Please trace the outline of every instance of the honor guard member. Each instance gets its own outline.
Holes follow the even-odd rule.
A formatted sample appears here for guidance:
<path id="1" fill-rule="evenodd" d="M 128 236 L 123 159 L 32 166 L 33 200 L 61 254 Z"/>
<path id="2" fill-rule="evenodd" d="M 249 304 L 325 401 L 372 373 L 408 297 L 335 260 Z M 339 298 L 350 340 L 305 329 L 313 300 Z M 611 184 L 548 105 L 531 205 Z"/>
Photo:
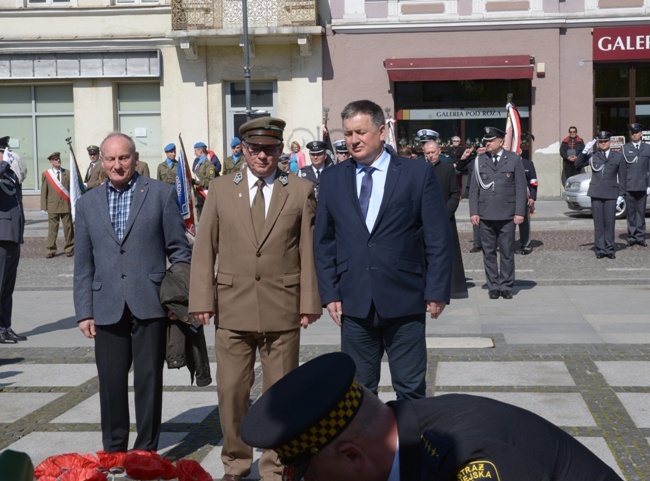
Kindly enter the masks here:
<path id="1" fill-rule="evenodd" d="M 309 151 L 311 164 L 299 170 L 299 176 L 308 180 L 314 184 L 314 188 L 316 199 L 318 201 L 318 192 L 320 183 L 320 179 L 323 169 L 333 164 L 327 152 L 327 144 L 322 141 L 311 141 L 306 146 Z"/>
<path id="2" fill-rule="evenodd" d="M 223 175 L 242 170 L 246 164 L 242 152 L 242 146 L 240 138 L 234 137 L 230 144 L 230 147 L 232 151 L 232 155 L 226 158 L 224 162 Z"/>
<path id="3" fill-rule="evenodd" d="M 625 195 L 628 231 L 627 236 L 627 246 L 639 245 L 643 247 L 647 246 L 645 238 L 646 227 L 645 214 L 647 198 L 650 193 L 650 145 L 642 141 L 644 126 L 639 123 L 628 124 L 630 135 L 630 141 L 624 145 L 622 150 L 627 166 L 627 178 Z"/>
<path id="4" fill-rule="evenodd" d="M 54 152 L 47 157 L 52 167 L 42 174 L 41 191 L 41 210 L 48 215 L 48 234 L 46 258 L 54 258 L 57 250 L 56 240 L 59 228 L 59 221 L 63 224 L 65 243 L 64 251 L 67 257 L 72 257 L 74 253 L 74 235 L 70 197 L 70 175 L 69 171 L 61 167 L 60 152 Z"/>
<path id="5" fill-rule="evenodd" d="M 522 165 L 523 163 L 527 184 L 527 207 L 525 211 L 524 220 L 519 226 L 520 244 L 521 249 L 518 254 L 527 255 L 532 252 L 530 229 L 531 216 L 535 211 L 535 204 L 537 197 L 538 183 L 536 171 L 534 164 L 531 160 L 522 157 Z M 530 141 L 534 141 L 534 136 L 528 131 L 522 132 L 522 140 Z"/>
<path id="6" fill-rule="evenodd" d="M 278 169 L 284 173 L 290 173 L 290 157 L 288 154 L 285 154 L 281 155 L 278 161 Z"/>
<path id="7" fill-rule="evenodd" d="M 165 182 L 171 185 L 175 185 L 177 172 L 176 147 L 174 143 L 169 143 L 163 148 L 166 156 L 166 160 L 159 164 L 157 168 L 157 180 Z"/>
<path id="8" fill-rule="evenodd" d="M 344 161 L 349 159 L 349 152 L 347 148 L 347 145 L 344 139 L 336 141 L 332 144 L 335 149 L 336 153 L 336 158 L 338 164 Z"/>
<path id="9" fill-rule="evenodd" d="M 512 299 L 512 293 L 515 277 L 515 226 L 522 223 L 525 215 L 527 190 L 526 178 L 521 158 L 518 154 L 503 149 L 505 131 L 492 127 L 485 127 L 483 140 L 486 144 L 486 152 L 476 159 L 471 177 L 469 201 L 471 224 L 478 227 L 482 246 L 487 285 L 490 299 L 498 299 L 500 295 L 505 299 Z M 497 262 L 497 248 L 501 261 Z"/>
<path id="10" fill-rule="evenodd" d="M 139 160 L 136 164 L 136 171 L 139 175 L 150 178 L 150 170 L 147 162 Z"/>
<path id="11" fill-rule="evenodd" d="M 196 189 L 196 198 L 197 220 L 200 216 L 208 193 L 208 187 L 212 179 L 218 176 L 213 163 L 209 160 L 209 156 L 206 144 L 202 142 L 197 142 L 194 146 L 195 155 L 197 155 L 194 161 L 192 169 L 193 177 L 193 183 Z"/>
<path id="12" fill-rule="evenodd" d="M 467 394 L 448 394 L 429 398 L 384 402 L 354 380 L 355 366 L 351 358 L 343 353 L 329 353 L 311 360 L 291 372 L 265 392 L 252 406 L 242 424 L 242 437 L 247 444 L 276 451 L 285 468 L 283 479 L 287 481 L 325 481 L 448 480 L 467 481 L 480 479 L 530 481 L 550 480 L 593 481 L 623 481 L 614 471 L 584 446 L 563 430 L 534 413 L 499 401 Z"/>
<path id="13" fill-rule="evenodd" d="M 418 131 L 417 132 L 417 136 L 420 143 L 421 144 L 423 144 L 431 140 L 438 141 L 438 140 L 440 136 L 438 132 L 434 130 L 428 129 L 422 129 Z"/>
<path id="14" fill-rule="evenodd" d="M 592 174 L 587 194 L 591 199 L 591 208 L 594 225 L 594 246 L 597 259 L 608 258 L 615 259 L 615 230 L 616 208 L 623 200 L 626 189 L 627 171 L 627 163 L 622 153 L 610 149 L 611 132 L 602 130 L 597 132 L 596 138 L 587 144 L 575 162 L 575 168 L 581 168 L 589 164 L 592 170 Z M 597 144 L 597 152 L 589 153 L 596 142 Z"/>
<path id="15" fill-rule="evenodd" d="M 103 169 L 99 160 L 99 147 L 95 145 L 89 145 L 87 149 L 90 161 L 84 180 L 84 184 L 87 190 L 94 188 L 101 184 L 106 179 L 102 174 Z"/>

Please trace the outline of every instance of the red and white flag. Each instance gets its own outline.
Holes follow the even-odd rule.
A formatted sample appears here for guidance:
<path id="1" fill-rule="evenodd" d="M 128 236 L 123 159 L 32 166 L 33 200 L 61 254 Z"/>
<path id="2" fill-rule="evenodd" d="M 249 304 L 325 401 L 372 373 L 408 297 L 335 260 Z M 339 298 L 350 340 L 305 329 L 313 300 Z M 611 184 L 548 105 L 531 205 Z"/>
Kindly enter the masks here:
<path id="1" fill-rule="evenodd" d="M 519 113 L 512 102 L 508 102 L 506 106 L 507 118 L 504 142 L 503 148 L 521 155 L 521 125 Z"/>

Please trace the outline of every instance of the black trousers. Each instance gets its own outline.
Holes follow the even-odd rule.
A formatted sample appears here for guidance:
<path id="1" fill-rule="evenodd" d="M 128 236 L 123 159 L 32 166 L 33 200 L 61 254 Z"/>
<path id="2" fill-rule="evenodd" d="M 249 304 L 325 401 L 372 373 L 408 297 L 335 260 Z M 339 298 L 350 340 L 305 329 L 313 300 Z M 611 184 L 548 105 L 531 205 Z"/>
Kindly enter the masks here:
<path id="1" fill-rule="evenodd" d="M 514 254 L 515 234 L 515 225 L 513 219 L 505 220 L 485 220 L 481 219 L 479 226 L 481 239 L 483 248 L 484 265 L 488 290 L 509 291 L 513 289 L 515 278 L 515 258 Z M 499 251 L 497 261 L 497 246 Z"/>
<path id="2" fill-rule="evenodd" d="M 0 329 L 7 329 L 11 327 L 13 302 L 13 294 L 15 286 L 20 254 L 20 244 L 12 241 L 0 241 Z"/>
<path id="3" fill-rule="evenodd" d="M 100 387 L 100 405 L 103 449 L 108 452 L 127 451 L 130 423 L 128 395 L 128 374 L 132 364 L 134 375 L 133 381 L 137 434 L 134 449 L 147 450 L 157 450 L 161 426 L 163 378 L 163 366 L 165 354 L 166 318 L 141 320 L 134 317 L 126 305 L 123 314 L 118 324 L 100 326 L 96 326 L 95 351 Z"/>
<path id="4" fill-rule="evenodd" d="M 615 253 L 615 238 L 616 204 L 616 199 L 606 199 L 591 197 L 591 204 L 592 216 L 594 224 L 594 241 L 595 253 L 598 255 L 610 255 Z"/>
<path id="5" fill-rule="evenodd" d="M 647 196 L 645 191 L 628 191 L 625 195 L 627 215 L 627 224 L 628 228 L 627 239 L 628 242 L 640 242 L 645 241 L 646 224 L 645 215 Z"/>

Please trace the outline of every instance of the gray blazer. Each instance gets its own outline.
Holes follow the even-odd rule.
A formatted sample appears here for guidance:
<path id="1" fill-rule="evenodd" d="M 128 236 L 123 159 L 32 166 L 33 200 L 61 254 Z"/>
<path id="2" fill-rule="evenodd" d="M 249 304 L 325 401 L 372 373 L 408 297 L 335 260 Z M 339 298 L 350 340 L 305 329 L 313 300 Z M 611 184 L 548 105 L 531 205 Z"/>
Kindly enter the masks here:
<path id="1" fill-rule="evenodd" d="M 592 154 L 586 154 L 580 153 L 575 163 L 575 168 L 581 168 L 590 163 L 592 170 L 592 174 L 588 190 L 587 195 L 593 198 L 608 199 L 617 199 L 618 196 L 623 196 L 626 190 L 627 171 L 627 165 L 623 156 L 620 152 L 610 149 L 607 157 L 604 152 L 599 150 Z"/>
<path id="2" fill-rule="evenodd" d="M 650 185 L 650 144 L 640 142 L 640 148 L 637 150 L 632 142 L 628 142 L 623 146 L 622 151 L 624 157 L 626 161 L 627 175 L 626 189 L 628 192 L 637 191 L 645 191 Z"/>
<path id="3" fill-rule="evenodd" d="M 0 182 L 5 182 L 5 188 L 10 191 L 15 189 L 15 193 L 11 194 L 7 193 L 4 189 L 0 190 L 0 241 L 8 241 L 20 244 L 23 244 L 23 237 L 25 221 L 22 205 L 22 193 L 21 186 L 13 172 L 7 168 Z"/>
<path id="4" fill-rule="evenodd" d="M 112 226 L 108 209 L 107 192 L 107 182 L 89 191 L 79 199 L 76 205 L 74 287 L 74 300 L 77 322 L 92 317 L 97 325 L 108 325 L 117 323 L 120 319 L 126 304 L 137 319 L 162 318 L 166 316 L 159 299 L 160 286 L 166 272 L 167 257 L 171 263 L 183 262 L 190 263 L 191 251 L 185 235 L 185 225 L 181 216 L 174 189 L 171 185 L 149 178 L 138 176 L 124 238 L 120 244 Z"/>
<path id="5" fill-rule="evenodd" d="M 504 150 L 497 166 L 495 166 L 493 160 L 485 154 L 480 155 L 475 161 L 478 165 L 478 173 L 484 186 L 494 183 L 487 189 L 482 187 L 477 178 L 476 165 L 469 173 L 470 179 L 470 193 L 469 197 L 470 215 L 479 215 L 482 220 L 510 220 L 516 215 L 524 216 L 527 204 L 527 184 L 524 167 L 521 161 L 521 157 L 513 152 Z"/>

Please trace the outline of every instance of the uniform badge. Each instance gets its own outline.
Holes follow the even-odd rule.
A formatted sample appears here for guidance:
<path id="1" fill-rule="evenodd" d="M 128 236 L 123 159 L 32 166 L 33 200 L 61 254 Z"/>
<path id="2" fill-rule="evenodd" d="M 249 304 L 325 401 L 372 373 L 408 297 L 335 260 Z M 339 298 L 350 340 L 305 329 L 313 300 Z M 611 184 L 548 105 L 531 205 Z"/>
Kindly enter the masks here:
<path id="1" fill-rule="evenodd" d="M 214 169 L 212 167 L 209 171 L 209 175 L 214 175 L 215 173 Z"/>
<path id="2" fill-rule="evenodd" d="M 306 172 L 300 172 L 300 177 L 305 177 L 307 176 Z"/>
<path id="3" fill-rule="evenodd" d="M 497 468 L 492 462 L 480 460 L 478 461 L 472 461 L 461 468 L 456 474 L 456 481 L 473 481 L 481 479 L 487 479 L 500 481 L 500 479 Z"/>
<path id="4" fill-rule="evenodd" d="M 286 186 L 288 183 L 288 177 L 286 173 L 282 173 L 278 178 L 278 179 L 283 186 Z"/>
<path id="5" fill-rule="evenodd" d="M 511 177 L 512 174 L 508 172 L 507 174 L 506 172 L 506 176 L 507 178 Z"/>
<path id="6" fill-rule="evenodd" d="M 239 184 L 243 179 L 243 175 L 241 171 L 239 173 L 238 171 L 234 177 L 234 182 L 235 184 Z"/>

